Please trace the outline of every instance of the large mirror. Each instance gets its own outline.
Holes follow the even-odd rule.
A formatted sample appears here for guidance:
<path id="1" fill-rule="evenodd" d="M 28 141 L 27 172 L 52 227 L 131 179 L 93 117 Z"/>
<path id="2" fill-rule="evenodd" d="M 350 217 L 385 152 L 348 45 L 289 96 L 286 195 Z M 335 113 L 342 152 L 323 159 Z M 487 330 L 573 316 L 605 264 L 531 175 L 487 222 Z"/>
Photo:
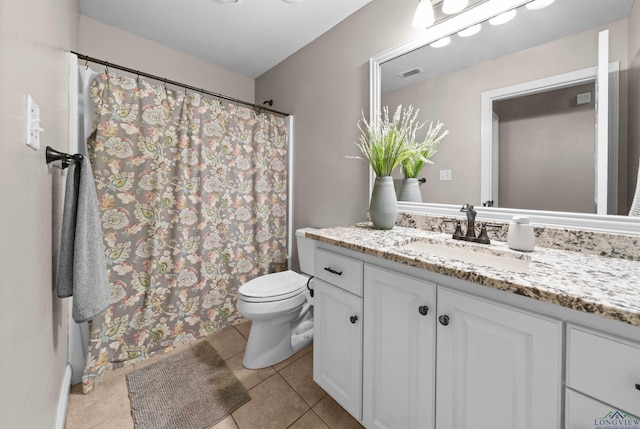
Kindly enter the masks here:
<path id="1" fill-rule="evenodd" d="M 486 218 L 507 219 L 513 213 L 527 212 L 542 223 L 640 233 L 640 219 L 627 217 L 635 192 L 640 154 L 639 98 L 640 78 L 640 9 L 639 0 L 558 0 L 542 9 L 527 8 L 526 0 L 492 0 L 483 2 L 426 30 L 422 36 L 373 57 L 371 61 L 371 113 L 380 106 L 411 105 L 420 109 L 420 118 L 443 122 L 450 133 L 441 144 L 432 164 L 425 167 L 419 177 L 427 180 L 421 185 L 422 203 L 399 203 L 401 209 L 431 213 L 452 213 L 463 203 L 495 205 L 481 212 Z M 500 25 L 491 25 L 488 20 L 509 10 L 516 10 L 515 18 Z M 598 77 L 598 60 L 604 53 L 605 68 L 607 72 Z M 446 46 L 434 47 L 432 43 L 449 36 L 451 41 Z M 459 35 L 461 30 L 478 28 L 479 32 L 466 37 Z M 603 75 L 608 79 L 605 94 L 599 81 Z M 596 128 L 598 117 L 606 122 Z"/>

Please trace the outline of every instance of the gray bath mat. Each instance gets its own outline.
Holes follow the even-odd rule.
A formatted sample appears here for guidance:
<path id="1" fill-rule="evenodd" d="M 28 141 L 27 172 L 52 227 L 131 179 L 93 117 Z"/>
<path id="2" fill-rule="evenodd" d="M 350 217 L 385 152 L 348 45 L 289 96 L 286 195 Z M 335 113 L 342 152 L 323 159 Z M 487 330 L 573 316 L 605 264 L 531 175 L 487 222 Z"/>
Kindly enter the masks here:
<path id="1" fill-rule="evenodd" d="M 251 399 L 246 390 L 230 370 L 214 348 L 206 341 L 126 375 L 135 427 L 139 429 L 200 429 L 209 428 Z"/>

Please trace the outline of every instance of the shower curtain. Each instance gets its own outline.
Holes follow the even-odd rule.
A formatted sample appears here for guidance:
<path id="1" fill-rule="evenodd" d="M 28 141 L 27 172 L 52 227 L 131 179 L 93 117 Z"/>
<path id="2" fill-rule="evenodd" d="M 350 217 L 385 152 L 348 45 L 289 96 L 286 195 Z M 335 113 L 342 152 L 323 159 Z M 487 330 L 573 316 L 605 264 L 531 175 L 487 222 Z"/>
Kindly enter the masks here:
<path id="1" fill-rule="evenodd" d="M 83 379 L 83 390 L 86 394 L 108 370 L 167 351 L 228 326 L 240 317 L 235 307 L 237 288 L 250 279 L 265 273 L 286 269 L 287 249 L 287 136 L 284 118 L 190 92 L 174 91 L 142 80 L 108 72 L 97 76 L 89 90 L 96 107 L 93 133 L 88 140 L 88 150 L 95 176 L 111 292 L 111 304 L 102 315 L 91 321 L 89 348 Z"/>

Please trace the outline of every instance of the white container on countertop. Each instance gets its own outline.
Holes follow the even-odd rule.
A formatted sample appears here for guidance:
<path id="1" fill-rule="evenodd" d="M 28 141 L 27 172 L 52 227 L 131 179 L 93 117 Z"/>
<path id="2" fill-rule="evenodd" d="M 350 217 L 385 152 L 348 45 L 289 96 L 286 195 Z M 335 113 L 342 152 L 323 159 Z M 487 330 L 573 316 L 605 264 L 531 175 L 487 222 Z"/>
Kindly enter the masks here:
<path id="1" fill-rule="evenodd" d="M 514 216 L 509 226 L 507 241 L 509 248 L 520 251 L 530 252 L 534 250 L 535 240 L 533 225 L 530 224 L 530 219 L 525 216 Z"/>

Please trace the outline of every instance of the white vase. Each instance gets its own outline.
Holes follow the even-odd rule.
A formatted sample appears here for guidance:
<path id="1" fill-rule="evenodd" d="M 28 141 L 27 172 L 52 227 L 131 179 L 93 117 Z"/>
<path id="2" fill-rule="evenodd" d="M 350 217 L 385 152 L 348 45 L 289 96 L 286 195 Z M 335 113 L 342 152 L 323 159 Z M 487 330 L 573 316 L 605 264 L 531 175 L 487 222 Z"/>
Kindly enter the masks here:
<path id="1" fill-rule="evenodd" d="M 392 176 L 385 176 L 383 177 L 376 177 L 371 197 L 369 212 L 372 223 L 376 229 L 391 230 L 395 224 L 397 217 L 398 210 L 397 205 L 397 199 L 394 187 Z"/>
<path id="2" fill-rule="evenodd" d="M 399 201 L 414 202 L 422 202 L 422 197 L 418 179 L 416 178 L 405 178 L 402 182 L 398 198 Z"/>

